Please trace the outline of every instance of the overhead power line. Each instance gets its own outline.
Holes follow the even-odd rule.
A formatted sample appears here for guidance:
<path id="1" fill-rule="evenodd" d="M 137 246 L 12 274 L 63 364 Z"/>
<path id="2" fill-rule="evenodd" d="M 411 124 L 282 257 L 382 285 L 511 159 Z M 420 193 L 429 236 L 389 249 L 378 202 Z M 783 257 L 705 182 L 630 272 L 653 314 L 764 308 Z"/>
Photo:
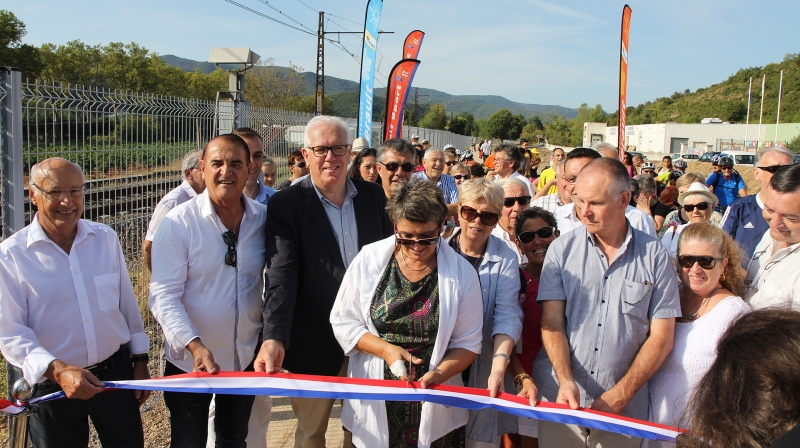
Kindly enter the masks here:
<path id="1" fill-rule="evenodd" d="M 255 14 L 275 22 L 296 30 L 310 35 L 316 35 L 316 33 L 310 32 L 301 28 L 299 28 L 279 20 L 274 18 L 255 10 L 241 4 L 233 0 L 225 0 L 225 1 L 241 8 Z"/>
<path id="2" fill-rule="evenodd" d="M 284 13 L 271 4 L 266 0 L 258 0 L 262 3 L 263 3 L 275 11 L 282 15 L 288 19 L 304 28 L 313 33 L 315 31 L 308 27 Z"/>

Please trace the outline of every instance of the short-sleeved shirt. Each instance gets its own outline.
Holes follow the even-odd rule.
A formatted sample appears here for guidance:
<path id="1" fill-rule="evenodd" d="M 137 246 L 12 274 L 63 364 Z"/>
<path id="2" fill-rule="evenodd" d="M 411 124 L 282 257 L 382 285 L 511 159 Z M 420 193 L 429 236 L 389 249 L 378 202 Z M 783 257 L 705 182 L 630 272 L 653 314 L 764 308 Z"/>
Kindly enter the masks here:
<path id="1" fill-rule="evenodd" d="M 633 228 L 627 223 L 627 236 L 611 263 L 605 259 L 593 236 L 583 227 L 557 238 L 548 249 L 540 279 L 537 301 L 565 300 L 566 334 L 569 344 L 572 371 L 580 392 L 580 406 L 587 407 L 606 391 L 616 385 L 628 371 L 648 336 L 651 320 L 673 318 L 681 315 L 676 274 L 667 253 L 657 239 Z M 534 378 L 543 398 L 555 402 L 559 386 L 546 351 L 541 351 L 534 365 Z M 634 396 L 623 415 L 639 419 L 646 419 L 648 415 L 648 392 L 646 384 Z"/>
<path id="2" fill-rule="evenodd" d="M 453 204 L 458 203 L 458 189 L 455 180 L 452 176 L 445 174 L 441 174 L 436 184 L 443 193 L 446 204 Z M 413 178 L 425 180 L 430 180 L 423 170 L 423 172 L 413 174 Z"/>
<path id="3" fill-rule="evenodd" d="M 556 172 L 554 168 L 550 167 L 544 170 L 543 170 L 539 178 L 537 189 L 543 189 L 544 185 L 556 178 Z M 552 185 L 548 190 L 548 194 L 552 194 L 557 193 L 558 189 L 556 185 Z"/>
<path id="4" fill-rule="evenodd" d="M 710 174 L 706 181 L 706 185 L 714 188 L 714 193 L 717 197 L 719 201 L 719 207 L 723 209 L 734 203 L 738 198 L 738 191 L 746 187 L 741 175 L 735 172 L 732 172 L 731 179 L 727 179 L 720 173 L 715 172 Z"/>

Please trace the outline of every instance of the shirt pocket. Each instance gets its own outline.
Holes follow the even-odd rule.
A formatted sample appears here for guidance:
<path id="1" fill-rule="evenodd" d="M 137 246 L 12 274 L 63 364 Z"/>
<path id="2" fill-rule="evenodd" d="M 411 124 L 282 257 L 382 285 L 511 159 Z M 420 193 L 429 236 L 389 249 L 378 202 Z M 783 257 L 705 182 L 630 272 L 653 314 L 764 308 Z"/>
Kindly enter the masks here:
<path id="1" fill-rule="evenodd" d="M 624 280 L 621 293 L 622 305 L 622 312 L 630 318 L 640 323 L 647 321 L 651 294 L 655 285 Z"/>
<path id="2" fill-rule="evenodd" d="M 119 284 L 119 273 L 113 273 L 94 277 L 94 281 L 100 310 L 107 311 L 119 309 L 119 297 L 120 293 Z"/>

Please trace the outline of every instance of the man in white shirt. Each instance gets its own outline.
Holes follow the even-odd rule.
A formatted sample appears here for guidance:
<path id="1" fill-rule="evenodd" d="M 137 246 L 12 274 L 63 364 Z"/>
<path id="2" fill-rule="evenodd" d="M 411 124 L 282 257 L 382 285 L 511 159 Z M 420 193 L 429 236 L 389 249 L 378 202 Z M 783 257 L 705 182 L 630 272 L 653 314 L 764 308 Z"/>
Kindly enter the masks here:
<path id="1" fill-rule="evenodd" d="M 206 146 L 200 165 L 207 187 L 205 192 L 172 210 L 162 221 L 153 243 L 153 273 L 150 286 L 149 306 L 164 331 L 166 355 L 165 376 L 201 371 L 214 374 L 220 371 L 252 371 L 261 323 L 261 295 L 263 288 L 262 272 L 266 260 L 263 229 L 267 208 L 242 194 L 251 168 L 249 151 L 245 141 L 234 134 L 225 134 L 212 139 Z M 164 392 L 164 400 L 170 412 L 172 446 L 198 446 L 206 445 L 209 406 L 212 394 Z M 245 446 L 253 396 L 219 394 L 214 398 L 217 410 L 214 426 L 218 446 Z"/>
<path id="2" fill-rule="evenodd" d="M 164 196 L 157 205 L 150 221 L 142 247 L 143 254 L 147 268 L 151 271 L 152 242 L 159 225 L 168 212 L 178 205 L 194 197 L 205 189 L 205 183 L 198 164 L 202 154 L 202 150 L 195 150 L 187 153 L 184 157 L 182 163 L 183 179 L 182 183 Z"/>
<path id="3" fill-rule="evenodd" d="M 524 176 L 518 173 L 518 169 L 523 160 L 523 157 L 520 151 L 516 146 L 508 144 L 501 144 L 495 150 L 494 168 L 495 176 L 495 180 L 498 181 L 511 177 L 517 178 L 526 184 L 528 192 L 528 196 L 533 197 L 534 193 L 530 181 Z"/>
<path id="4" fill-rule="evenodd" d="M 522 211 L 530 207 L 531 197 L 527 189 L 528 183 L 512 177 L 499 181 L 498 184 L 504 188 L 504 204 L 498 221 L 498 225 L 494 227 L 491 233 L 502 240 L 517 255 L 520 263 L 527 262 L 526 256 L 522 255 L 516 245 L 515 229 L 517 217 Z"/>
<path id="5" fill-rule="evenodd" d="M 29 433 L 35 447 L 87 446 L 89 441 L 89 420 L 90 416 L 103 446 L 144 446 L 143 433 L 138 406 L 147 399 L 149 392 L 120 390 L 105 392 L 102 381 L 149 379 L 147 356 L 149 345 L 118 237 L 109 226 L 80 219 L 83 211 L 84 177 L 80 167 L 63 158 L 50 158 L 31 167 L 29 194 L 38 211 L 30 224 L 0 244 L 0 348 L 6 360 L 20 371 L 29 384 L 36 385 L 35 397 L 63 390 L 69 399 L 39 403 L 39 411 L 29 418 Z"/>
<path id="6" fill-rule="evenodd" d="M 800 164 L 780 167 L 774 174 L 763 196 L 764 206 L 763 216 L 769 224 L 769 228 L 756 248 L 747 270 L 745 297 L 747 303 L 754 309 L 776 306 L 800 310 L 800 244 Z"/>

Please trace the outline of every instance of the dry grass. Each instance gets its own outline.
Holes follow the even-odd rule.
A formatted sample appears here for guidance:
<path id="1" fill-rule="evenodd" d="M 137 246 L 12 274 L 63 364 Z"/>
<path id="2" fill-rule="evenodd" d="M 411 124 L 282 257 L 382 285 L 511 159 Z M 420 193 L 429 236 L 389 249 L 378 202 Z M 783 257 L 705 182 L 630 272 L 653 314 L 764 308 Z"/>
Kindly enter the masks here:
<path id="1" fill-rule="evenodd" d="M 738 165 L 734 168 L 739 172 L 747 186 L 747 193 L 750 195 L 760 192 L 760 185 L 753 175 L 753 168 L 749 166 Z M 711 163 L 705 162 L 693 162 L 688 162 L 687 172 L 689 172 L 701 174 L 707 178 L 712 171 L 713 171 Z"/>

